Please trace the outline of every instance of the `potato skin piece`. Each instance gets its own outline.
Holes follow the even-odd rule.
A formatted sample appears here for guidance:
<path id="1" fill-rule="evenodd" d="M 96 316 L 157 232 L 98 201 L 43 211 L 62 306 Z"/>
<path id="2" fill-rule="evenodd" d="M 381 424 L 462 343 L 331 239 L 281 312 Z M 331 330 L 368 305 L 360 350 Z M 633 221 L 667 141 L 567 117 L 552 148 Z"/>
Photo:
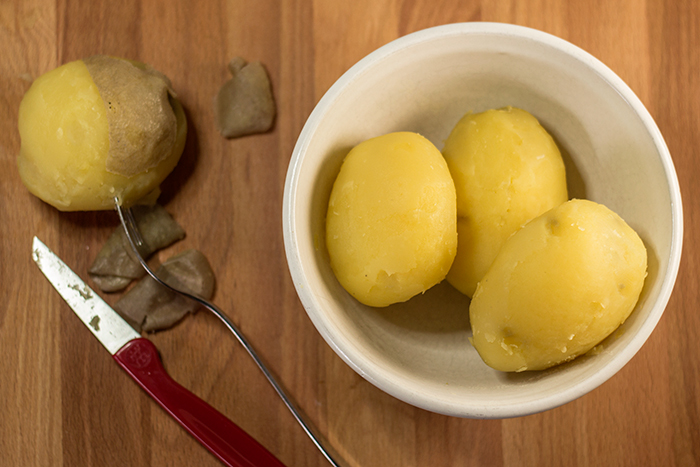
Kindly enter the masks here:
<path id="1" fill-rule="evenodd" d="M 111 292 L 122 290 L 128 286 L 132 280 L 142 277 L 147 273 L 131 251 L 131 247 L 122 226 L 118 225 L 98 253 L 88 271 L 90 278 L 102 291 Z M 153 253 L 185 237 L 185 231 L 161 205 L 137 205 L 132 208 L 137 227 L 142 237 L 144 243 L 140 249 L 142 255 L 146 260 Z"/>
<path id="2" fill-rule="evenodd" d="M 228 68 L 233 77 L 221 87 L 214 100 L 214 108 L 218 130 L 225 138 L 235 138 L 247 135 L 266 132 L 273 126 L 276 113 L 276 109 L 269 76 L 263 65 L 259 62 L 248 63 L 240 57 L 235 57 L 229 64 Z"/>
<path id="3" fill-rule="evenodd" d="M 458 290 L 471 297 L 478 283 L 486 272 L 506 239 L 528 221 L 566 201 L 568 197 L 564 164 L 554 140 L 532 115 L 522 109 L 507 108 L 466 115 L 458 122 L 445 143 L 443 153 L 455 183 L 457 198 L 459 244 L 455 261 L 446 279 Z"/>
<path id="4" fill-rule="evenodd" d="M 571 200 L 531 221 L 507 240 L 474 294 L 470 307 L 470 319 L 473 332 L 473 344 L 488 366 L 503 371 L 541 370 L 571 359 L 588 351 L 609 335 L 628 318 L 635 306 L 643 286 L 647 267 L 647 254 L 642 240 L 619 216 L 603 205 L 588 200 Z"/>
<path id="5" fill-rule="evenodd" d="M 399 132 L 373 138 L 358 145 L 349 152 L 344 161 L 333 187 L 330 197 L 326 221 L 326 242 L 332 268 L 341 285 L 360 302 L 370 306 L 381 307 L 408 300 L 443 280 L 453 261 L 457 246 L 455 189 L 446 164 L 440 152 L 429 140 L 415 133 Z"/>
<path id="6" fill-rule="evenodd" d="M 145 276 L 115 303 L 114 308 L 137 332 L 145 331 L 152 332 L 169 328 L 178 322 L 188 313 L 192 313 L 201 308 L 200 304 L 159 284 L 149 276 Z M 214 273 L 207 259 L 200 251 L 191 249 L 171 257 L 162 264 L 156 272 L 158 277 L 177 288 L 188 292 L 208 300 L 213 295 L 215 286 L 215 278 Z"/>

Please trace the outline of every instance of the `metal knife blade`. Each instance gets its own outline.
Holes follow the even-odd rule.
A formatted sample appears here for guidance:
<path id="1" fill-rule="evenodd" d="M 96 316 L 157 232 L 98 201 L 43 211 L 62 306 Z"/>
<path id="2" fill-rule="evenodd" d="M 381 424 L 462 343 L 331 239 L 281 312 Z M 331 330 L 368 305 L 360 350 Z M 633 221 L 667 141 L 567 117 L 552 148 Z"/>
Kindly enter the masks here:
<path id="1" fill-rule="evenodd" d="M 117 313 L 39 239 L 35 236 L 33 240 L 32 256 L 39 268 L 80 319 L 112 355 L 113 355 L 128 342 L 141 336 Z"/>

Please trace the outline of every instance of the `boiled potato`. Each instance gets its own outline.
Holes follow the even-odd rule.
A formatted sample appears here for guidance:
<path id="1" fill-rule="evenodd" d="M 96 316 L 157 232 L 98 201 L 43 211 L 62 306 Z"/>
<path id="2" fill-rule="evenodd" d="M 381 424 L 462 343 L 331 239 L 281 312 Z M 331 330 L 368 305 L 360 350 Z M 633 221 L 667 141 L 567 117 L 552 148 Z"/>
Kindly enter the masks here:
<path id="1" fill-rule="evenodd" d="M 457 124 L 446 141 L 443 152 L 453 178 L 457 194 L 458 228 L 459 240 L 456 257 L 447 279 L 456 289 L 471 297 L 477 284 L 486 272 L 506 239 L 528 221 L 567 200 L 565 169 L 559 150 L 552 138 L 533 116 L 524 110 L 509 107 L 476 114 L 467 114 Z"/>
<path id="2" fill-rule="evenodd" d="M 65 64 L 37 78 L 24 96 L 19 109 L 19 127 L 21 147 L 17 162 L 22 181 L 33 194 L 62 211 L 114 209 L 114 197 L 120 197 L 123 204 L 129 205 L 155 190 L 176 165 L 183 150 L 186 136 L 186 120 L 182 107 L 174 96 L 168 78 L 146 65 L 105 56 L 95 56 Z"/>
<path id="3" fill-rule="evenodd" d="M 446 164 L 439 150 L 427 139 L 415 133 L 401 132 L 373 138 L 354 147 L 345 158 L 331 192 L 326 219 L 326 242 L 332 268 L 341 285 L 360 302 L 372 306 L 381 307 L 404 301 L 426 290 L 444 279 L 454 259 L 457 244 L 455 188 Z"/>
<path id="4" fill-rule="evenodd" d="M 475 348 L 488 365 L 502 371 L 540 370 L 574 358 L 588 351 L 609 335 L 628 318 L 638 300 L 646 275 L 647 259 L 646 250 L 639 236 L 616 214 L 604 206 L 587 200 L 571 200 L 531 221 L 506 241 L 475 292 L 470 307 L 470 317 Z"/>

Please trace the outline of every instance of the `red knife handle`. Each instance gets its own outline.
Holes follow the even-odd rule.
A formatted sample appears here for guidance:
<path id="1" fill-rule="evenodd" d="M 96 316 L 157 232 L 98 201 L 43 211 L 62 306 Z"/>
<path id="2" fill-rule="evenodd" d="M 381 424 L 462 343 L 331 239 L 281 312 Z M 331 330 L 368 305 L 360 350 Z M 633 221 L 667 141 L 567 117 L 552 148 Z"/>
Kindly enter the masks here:
<path id="1" fill-rule="evenodd" d="M 162 365 L 157 349 L 148 339 L 138 338 L 129 342 L 116 352 L 113 357 L 126 372 L 195 438 L 225 464 L 232 467 L 285 467 L 282 463 L 252 437 L 211 406 L 173 380 L 166 372 Z"/>

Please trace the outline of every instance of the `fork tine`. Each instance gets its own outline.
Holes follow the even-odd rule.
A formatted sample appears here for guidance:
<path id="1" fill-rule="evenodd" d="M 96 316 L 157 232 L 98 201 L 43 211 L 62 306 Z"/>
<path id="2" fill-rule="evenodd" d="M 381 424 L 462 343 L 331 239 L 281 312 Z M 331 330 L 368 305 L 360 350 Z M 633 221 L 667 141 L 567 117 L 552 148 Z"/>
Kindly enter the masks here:
<path id="1" fill-rule="evenodd" d="M 139 249 L 146 244 L 145 243 L 138 228 L 133 212 L 131 208 L 122 208 L 126 222 L 125 222 L 127 229 L 127 233 L 131 238 Z"/>
<path id="2" fill-rule="evenodd" d="M 124 230 L 128 242 L 132 247 L 137 255 L 137 259 L 141 262 L 145 247 L 147 247 L 146 243 L 141 234 L 134 216 L 132 209 L 128 207 L 124 208 L 115 196 L 115 206 Z"/>

